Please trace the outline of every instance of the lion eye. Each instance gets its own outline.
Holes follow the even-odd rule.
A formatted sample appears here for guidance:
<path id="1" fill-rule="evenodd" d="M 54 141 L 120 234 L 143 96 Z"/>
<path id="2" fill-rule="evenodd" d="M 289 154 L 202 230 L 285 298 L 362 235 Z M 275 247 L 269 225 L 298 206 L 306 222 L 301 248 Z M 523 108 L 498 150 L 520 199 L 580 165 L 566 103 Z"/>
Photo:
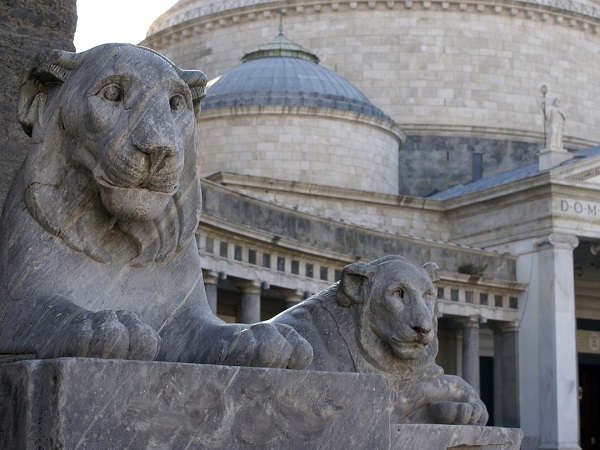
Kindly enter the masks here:
<path id="1" fill-rule="evenodd" d="M 112 84 L 105 87 L 102 91 L 102 96 L 107 100 L 114 102 L 120 102 L 123 98 L 123 89 L 119 86 L 115 84 Z"/>
<path id="2" fill-rule="evenodd" d="M 405 298 L 404 297 L 404 291 L 402 289 L 398 289 L 394 291 L 393 291 L 392 295 L 401 299 Z"/>
<path id="3" fill-rule="evenodd" d="M 173 96 L 172 96 L 169 101 L 171 109 L 171 110 L 176 111 L 182 110 L 186 107 L 186 103 L 185 99 L 182 95 L 178 94 Z"/>

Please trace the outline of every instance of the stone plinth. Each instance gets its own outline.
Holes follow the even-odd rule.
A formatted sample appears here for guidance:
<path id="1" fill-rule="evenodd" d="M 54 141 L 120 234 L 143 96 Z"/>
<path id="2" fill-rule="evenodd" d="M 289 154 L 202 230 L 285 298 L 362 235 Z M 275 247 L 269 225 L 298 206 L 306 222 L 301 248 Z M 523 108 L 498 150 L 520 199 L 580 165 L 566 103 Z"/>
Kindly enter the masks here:
<path id="1" fill-rule="evenodd" d="M 391 450 L 422 450 L 426 449 L 471 450 L 519 450 L 523 434 L 521 430 L 513 428 L 508 428 L 473 426 L 433 425 L 429 424 L 398 424 L 392 425 L 391 434 Z"/>
<path id="2" fill-rule="evenodd" d="M 317 372 L 135 361 L 66 358 L 53 360 L 36 360 L 0 365 L 0 448 L 38 449 L 43 448 L 120 449 L 124 448 L 197 449 L 278 448 L 295 449 L 318 448 L 364 448 L 383 449 L 389 447 L 389 414 L 386 410 L 389 399 L 387 380 L 378 375 L 344 374 L 325 374 Z"/>
<path id="3" fill-rule="evenodd" d="M 0 364 L 0 448 L 38 449 L 74 448 L 97 449 L 180 449 L 281 449 L 328 449 L 359 448 L 416 450 L 449 448 L 499 450 L 519 449 L 521 430 L 471 426 L 414 425 L 390 425 L 388 404 L 390 398 L 387 380 L 383 376 L 348 373 L 333 373 L 154 362 L 73 358 L 33 360 Z"/>

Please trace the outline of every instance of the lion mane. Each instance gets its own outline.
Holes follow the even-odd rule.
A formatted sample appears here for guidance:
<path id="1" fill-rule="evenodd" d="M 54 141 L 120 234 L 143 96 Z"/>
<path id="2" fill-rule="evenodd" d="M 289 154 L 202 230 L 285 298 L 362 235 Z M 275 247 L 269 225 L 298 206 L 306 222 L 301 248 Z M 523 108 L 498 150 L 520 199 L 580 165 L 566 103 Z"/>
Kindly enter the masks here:
<path id="1" fill-rule="evenodd" d="M 196 172 L 197 158 L 197 132 L 185 147 L 184 170 L 180 177 L 177 191 L 168 201 L 163 213 L 153 220 L 133 220 L 117 217 L 107 212 L 103 206 L 98 186 L 92 174 L 77 167 L 73 156 L 74 146 L 71 141 L 78 136 L 67 136 L 59 115 L 79 99 L 69 91 L 63 92 L 62 86 L 79 71 L 87 71 L 92 74 L 103 64 L 116 64 L 115 55 L 121 46 L 113 44 L 97 47 L 81 53 L 72 53 L 54 50 L 31 73 L 20 90 L 18 118 L 26 133 L 33 138 L 33 146 L 24 163 L 23 178 L 25 203 L 31 215 L 48 233 L 60 238 L 71 248 L 84 253 L 97 262 L 110 262 L 111 254 L 103 248 L 102 240 L 106 234 L 119 230 L 134 241 L 137 253 L 131 264 L 142 265 L 152 261 L 160 262 L 185 248 L 193 237 L 199 220 L 201 206 L 200 183 Z M 202 72 L 181 70 L 159 54 L 149 49 L 143 49 L 167 61 L 189 87 L 195 110 L 198 114 L 200 100 L 204 95 L 206 78 Z M 93 159 L 100 157 L 92 148 L 84 157 Z M 130 123 L 135 124 L 140 118 L 130 117 Z M 53 117 L 47 117 L 46 110 L 54 111 Z M 85 130 L 84 116 L 79 127 Z M 136 109 L 136 114 L 143 114 L 144 110 Z M 33 136 L 34 123 L 38 132 Z M 57 141 L 66 144 L 56 146 Z M 125 142 L 129 136 L 122 136 Z"/>

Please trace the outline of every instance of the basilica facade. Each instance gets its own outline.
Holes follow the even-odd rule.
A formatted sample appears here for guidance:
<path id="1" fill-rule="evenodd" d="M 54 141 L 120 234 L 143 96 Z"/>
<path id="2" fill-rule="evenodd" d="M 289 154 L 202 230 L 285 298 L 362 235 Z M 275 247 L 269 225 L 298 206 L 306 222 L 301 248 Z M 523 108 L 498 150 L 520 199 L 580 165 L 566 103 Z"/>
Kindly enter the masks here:
<path id="1" fill-rule="evenodd" d="M 159 50 L 182 68 L 202 68 L 211 80 L 199 119 L 202 136 L 198 169 L 203 178 L 203 214 L 197 235 L 207 293 L 216 314 L 228 321 L 254 322 L 269 318 L 336 281 L 344 265 L 396 253 L 422 263 L 435 261 L 442 270 L 438 286 L 440 361 L 446 372 L 459 374 L 479 390 L 491 413 L 490 424 L 523 428 L 523 449 L 593 449 L 600 439 L 600 159 L 597 98 L 600 62 L 591 56 L 600 46 L 600 15 L 593 2 L 525 1 L 349 1 L 181 0 L 152 24 L 143 45 Z"/>

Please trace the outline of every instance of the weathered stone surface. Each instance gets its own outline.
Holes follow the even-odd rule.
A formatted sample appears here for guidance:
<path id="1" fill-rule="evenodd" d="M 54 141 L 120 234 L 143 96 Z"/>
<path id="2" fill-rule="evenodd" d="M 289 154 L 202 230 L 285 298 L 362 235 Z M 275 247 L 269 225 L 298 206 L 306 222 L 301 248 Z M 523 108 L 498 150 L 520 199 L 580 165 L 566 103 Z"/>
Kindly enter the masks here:
<path id="1" fill-rule="evenodd" d="M 126 44 L 107 44 L 79 54 L 55 50 L 33 69 L 19 92 L 18 119 L 31 138 L 31 151 L 9 190 L 0 225 L 0 355 L 32 355 L 39 358 L 72 356 L 196 362 L 236 365 L 301 368 L 310 362 L 313 353 L 308 343 L 288 326 L 261 323 L 256 325 L 226 324 L 211 313 L 205 294 L 197 245 L 194 236 L 200 214 L 200 187 L 196 170 L 198 134 L 197 116 L 207 77 L 200 71 L 183 71 L 152 50 Z"/>
<path id="2" fill-rule="evenodd" d="M 494 427 L 470 426 L 434 425 L 413 424 L 397 424 L 391 426 L 391 450 L 423 450 L 427 449 L 470 450 L 518 450 L 524 433 L 519 429 Z"/>
<path id="3" fill-rule="evenodd" d="M 515 260 L 497 255 L 486 254 L 455 245 L 429 241 L 425 244 L 421 241 L 404 236 L 380 233 L 370 229 L 355 227 L 314 216 L 294 212 L 289 208 L 284 208 L 257 201 L 209 182 L 203 182 L 203 213 L 214 218 L 249 227 L 319 248 L 351 255 L 360 255 L 365 259 L 374 259 L 387 254 L 400 254 L 415 261 L 435 261 L 446 270 L 455 271 L 462 262 L 469 261 L 478 266 L 487 266 L 487 273 L 498 279 L 514 280 L 516 268 Z M 424 222 L 423 227 L 429 226 Z"/>
<path id="4" fill-rule="evenodd" d="M 23 131 L 16 119 L 18 90 L 28 71 L 38 63 L 41 51 L 57 48 L 67 50 L 74 50 L 73 41 L 76 24 L 76 0 L 21 0 L 0 2 L 0 64 L 3 69 L 0 74 L 0 206 L 1 209 L 12 178 L 25 157 L 30 145 L 30 141 Z"/>
<path id="5" fill-rule="evenodd" d="M 33 360 L 0 365 L 0 448 L 44 449 L 57 448 L 115 449 L 130 448 L 183 449 L 253 449 L 360 448 L 389 449 L 389 393 L 386 379 L 377 375 L 351 374 L 325 374 L 317 372 L 168 363 L 66 358 L 54 360 Z"/>
<path id="6" fill-rule="evenodd" d="M 376 373 L 387 376 L 392 387 L 392 421 L 407 423 L 476 424 L 485 425 L 488 419 L 486 407 L 474 389 L 460 377 L 444 375 L 442 368 L 434 363 L 438 350 L 438 309 L 435 282 L 439 280 L 439 267 L 433 263 L 427 263 L 423 267 L 400 256 L 391 255 L 368 263 L 354 263 L 345 267 L 338 283 L 274 317 L 270 322 L 290 325 L 311 343 L 314 354 L 310 369 L 322 371 Z"/>

